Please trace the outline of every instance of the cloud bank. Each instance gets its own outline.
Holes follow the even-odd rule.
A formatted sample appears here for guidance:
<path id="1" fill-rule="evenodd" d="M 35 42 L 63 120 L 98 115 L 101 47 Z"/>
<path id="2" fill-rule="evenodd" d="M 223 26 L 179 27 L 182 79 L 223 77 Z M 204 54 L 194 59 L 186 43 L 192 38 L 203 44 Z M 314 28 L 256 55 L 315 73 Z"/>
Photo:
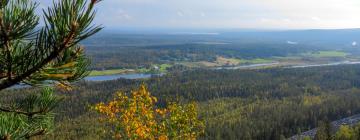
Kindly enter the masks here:
<path id="1" fill-rule="evenodd" d="M 360 0 L 267 0 L 104 0 L 99 6 L 97 10 L 98 14 L 96 22 L 105 26 L 123 28 L 214 28 L 246 28 L 269 29 L 297 29 L 320 28 L 355 28 L 360 27 Z M 40 2 L 45 6 L 50 2 Z"/>

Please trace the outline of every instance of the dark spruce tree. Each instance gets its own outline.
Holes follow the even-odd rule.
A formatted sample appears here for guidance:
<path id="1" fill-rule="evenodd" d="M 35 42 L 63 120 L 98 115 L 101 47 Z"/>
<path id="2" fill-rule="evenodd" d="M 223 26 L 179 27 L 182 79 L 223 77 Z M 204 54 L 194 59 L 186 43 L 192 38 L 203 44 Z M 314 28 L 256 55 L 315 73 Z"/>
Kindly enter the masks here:
<path id="1" fill-rule="evenodd" d="M 332 130 L 332 126 L 330 121 L 323 121 L 325 122 L 320 122 L 319 124 L 319 128 L 318 126 L 317 131 L 314 139 L 317 140 L 331 140 L 333 139 L 332 134 L 333 133 Z"/>
<path id="2" fill-rule="evenodd" d="M 87 69 L 89 63 L 88 59 L 84 56 L 83 48 L 78 43 L 101 30 L 101 27 L 94 25 L 92 22 L 95 16 L 94 7 L 101 0 L 63 0 L 54 2 L 53 6 L 43 10 L 43 14 L 37 15 L 35 11 L 39 3 L 28 0 L 0 0 L 0 91 L 21 83 L 33 86 L 38 86 L 51 84 L 63 87 L 68 87 L 70 82 L 76 81 L 81 79 L 88 74 Z M 54 116 L 52 113 L 53 108 L 57 105 L 60 100 L 54 95 L 52 88 L 45 88 L 39 93 L 35 93 L 13 103 L 0 103 L 0 139 L 8 140 L 13 139 L 29 139 L 32 137 L 46 134 L 50 132 L 53 126 Z M 39 25 L 39 19 L 44 20 L 44 25 Z"/>

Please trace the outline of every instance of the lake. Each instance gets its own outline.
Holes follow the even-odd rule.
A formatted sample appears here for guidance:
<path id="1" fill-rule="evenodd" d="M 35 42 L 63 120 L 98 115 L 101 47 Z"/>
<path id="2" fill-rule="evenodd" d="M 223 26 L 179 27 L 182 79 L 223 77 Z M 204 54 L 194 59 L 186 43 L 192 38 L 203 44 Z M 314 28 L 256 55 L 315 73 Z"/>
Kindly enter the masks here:
<path id="1" fill-rule="evenodd" d="M 151 78 L 153 76 L 161 76 L 165 74 L 145 74 L 139 73 L 141 74 L 123 74 L 113 75 L 95 76 L 89 76 L 84 78 L 85 81 L 95 81 L 93 82 L 100 81 L 106 81 L 120 79 L 120 78 L 127 79 L 140 79 Z M 9 88 L 11 89 L 17 89 L 22 88 L 31 87 L 31 86 L 23 84 L 17 84 L 19 85 L 15 85 L 11 87 Z"/>
<path id="2" fill-rule="evenodd" d="M 94 76 L 84 77 L 85 81 L 106 81 L 120 79 L 120 78 L 127 79 L 143 79 L 150 78 L 153 76 L 161 76 L 165 74 L 150 74 L 138 73 L 136 74 L 124 74 L 110 75 L 98 76 Z M 341 62 L 336 62 L 324 64 L 316 64 L 300 65 L 285 67 L 286 68 L 302 68 L 315 67 L 326 66 L 345 65 L 360 64 L 360 61 L 353 62 L 347 61 L 343 61 Z M 231 67 L 220 67 L 216 68 L 217 70 L 226 69 L 230 70 L 239 69 L 245 69 L 262 67 L 267 66 L 275 66 L 280 64 L 277 62 L 273 62 L 275 63 L 269 63 L 255 64 L 239 66 Z M 28 87 L 25 85 L 16 85 L 12 87 L 10 88 L 21 88 Z"/>
<path id="3" fill-rule="evenodd" d="M 114 80 L 122 78 L 127 79 L 141 79 L 150 78 L 153 76 L 161 76 L 164 74 L 147 74 L 139 73 L 137 74 L 122 74 L 114 75 L 94 76 L 90 76 L 85 78 L 85 81 L 103 81 Z M 341 62 L 336 62 L 324 64 L 316 64 L 300 65 L 285 67 L 288 68 L 302 68 L 313 67 L 328 66 L 343 65 L 360 64 L 360 62 L 353 62 L 347 61 L 343 61 Z M 230 67 L 219 67 L 215 69 L 226 69 L 230 70 L 241 69 L 248 69 L 261 67 L 268 66 L 275 66 L 281 64 L 277 62 L 273 62 L 275 63 L 269 63 L 255 64 L 238 66 Z"/>
<path id="4" fill-rule="evenodd" d="M 127 79 L 140 79 L 151 78 L 153 76 L 161 76 L 164 74 L 147 74 L 139 73 L 137 74 L 124 74 L 110 75 L 98 76 L 94 76 L 84 77 L 85 81 L 104 81 L 120 79 L 120 78 Z"/>

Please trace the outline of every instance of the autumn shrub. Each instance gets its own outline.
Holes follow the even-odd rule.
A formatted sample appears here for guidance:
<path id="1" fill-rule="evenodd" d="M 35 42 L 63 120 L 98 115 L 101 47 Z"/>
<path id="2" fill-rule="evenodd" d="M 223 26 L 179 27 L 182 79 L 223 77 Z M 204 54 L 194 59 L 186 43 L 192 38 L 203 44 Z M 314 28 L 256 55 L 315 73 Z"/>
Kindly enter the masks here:
<path id="1" fill-rule="evenodd" d="M 170 102 L 165 108 L 156 107 L 157 98 L 151 95 L 150 93 L 143 84 L 139 89 L 132 91 L 130 95 L 120 92 L 119 91 L 114 99 L 107 103 L 99 103 L 93 108 L 102 115 L 101 120 L 109 124 L 115 128 L 107 131 L 113 134 L 115 139 L 156 139 L 160 140 L 175 139 L 195 139 L 204 133 L 204 123 L 198 118 L 197 107 L 197 103 L 191 103 L 183 105 L 174 102 Z"/>

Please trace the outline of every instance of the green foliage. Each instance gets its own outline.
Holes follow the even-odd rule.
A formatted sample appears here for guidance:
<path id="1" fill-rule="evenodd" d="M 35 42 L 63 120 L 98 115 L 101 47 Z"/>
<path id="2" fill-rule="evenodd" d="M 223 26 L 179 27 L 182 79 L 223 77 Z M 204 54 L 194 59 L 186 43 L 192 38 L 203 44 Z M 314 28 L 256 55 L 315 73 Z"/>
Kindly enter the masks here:
<path id="1" fill-rule="evenodd" d="M 247 40 L 243 42 L 239 41 L 239 38 L 226 38 L 231 44 L 220 44 L 214 45 L 210 44 L 192 43 L 201 40 L 207 41 L 222 38 L 222 36 L 217 36 L 214 38 L 211 36 L 194 36 L 188 35 L 184 36 L 172 35 L 167 36 L 161 35 L 134 35 L 111 33 L 102 33 L 86 41 L 85 44 L 89 44 L 86 52 L 92 59 L 91 68 L 96 70 L 109 69 L 117 69 L 121 68 L 126 69 L 150 68 L 153 64 L 170 64 L 187 63 L 196 65 L 196 62 L 214 62 L 217 60 L 217 56 L 228 58 L 237 58 L 234 60 L 244 63 L 264 63 L 272 62 L 274 57 L 285 57 L 308 52 L 314 50 L 313 46 L 310 47 L 305 45 L 300 47 L 295 47 L 282 43 L 256 41 L 256 43 L 248 43 Z"/>
<path id="2" fill-rule="evenodd" d="M 348 126 L 342 125 L 336 133 L 335 136 L 335 140 L 355 140 L 354 137 L 355 137 L 355 133 L 353 129 L 352 128 Z"/>
<path id="3" fill-rule="evenodd" d="M 358 81 L 360 77 L 360 65 L 344 65 L 340 66 L 293 69 L 242 70 L 221 71 L 215 70 L 203 70 L 189 71 L 177 74 L 172 73 L 159 77 L 143 80 L 131 80 L 121 79 L 113 81 L 95 82 L 78 82 L 77 88 L 69 94 L 60 94 L 66 99 L 57 107 L 58 117 L 56 132 L 46 139 L 85 139 L 89 137 L 95 138 L 102 134 L 99 128 L 113 129 L 109 126 L 98 126 L 98 116 L 92 114 L 88 106 L 96 103 L 113 101 L 114 92 L 119 90 L 128 93 L 144 82 L 148 85 L 149 91 L 160 100 L 157 106 L 166 107 L 166 101 L 196 101 L 199 106 L 199 116 L 206 123 L 205 134 L 198 139 L 251 139 L 266 140 L 279 139 L 283 137 L 287 138 L 316 127 L 321 119 L 333 121 L 360 113 L 360 85 Z M 112 138 L 108 136 L 97 139 Z"/>
<path id="4" fill-rule="evenodd" d="M 95 16 L 94 5 L 101 0 L 68 0 L 54 1 L 53 6 L 43 11 L 44 26 L 38 27 L 40 16 L 36 14 L 35 10 L 39 4 L 30 0 L 0 0 L 0 91 L 20 83 L 32 85 L 55 83 L 60 87 L 68 89 L 69 83 L 81 79 L 88 74 L 87 69 L 90 61 L 85 57 L 83 47 L 80 47 L 79 42 L 98 32 L 101 28 L 92 24 L 92 22 Z M 53 95 L 53 90 L 46 88 L 38 95 L 30 95 L 23 99 L 8 105 L 0 104 L 0 139 L 29 139 L 30 137 L 47 134 L 52 129 L 54 120 L 53 110 L 58 104 L 60 100 Z"/>
<path id="5" fill-rule="evenodd" d="M 25 98 L 16 101 L 9 106 L 5 107 L 1 105 L 0 122 L 0 139 L 26 139 L 34 136 L 48 134 L 54 127 L 54 117 L 53 110 L 59 103 L 60 99 L 53 94 L 53 89 L 49 88 L 44 88 L 39 95 L 35 93 L 33 95 L 29 95 Z"/>
<path id="6" fill-rule="evenodd" d="M 320 52 L 316 52 L 305 54 L 305 56 L 316 57 L 346 57 L 348 54 L 344 52 L 340 51 L 318 51 Z"/>
<path id="7" fill-rule="evenodd" d="M 57 81 L 63 84 L 69 82 L 79 80 L 88 74 L 87 69 L 89 62 L 87 58 L 83 55 L 84 49 L 80 47 L 79 42 L 98 32 L 101 28 L 92 24 L 95 14 L 93 11 L 93 7 L 98 0 L 89 1 L 87 0 L 65 0 L 57 2 L 51 7 L 44 11 L 44 18 L 45 26 L 38 28 L 35 27 L 39 24 L 40 17 L 34 13 L 38 4 L 29 0 L 7 0 L 0 10 L 0 45 L 0 89 L 4 89 L 21 82 L 32 85 L 41 84 L 51 81 L 52 82 Z"/>
<path id="8" fill-rule="evenodd" d="M 331 122 L 326 121 L 328 122 L 320 122 L 318 129 L 317 127 L 317 132 L 314 139 L 317 140 L 332 140 L 332 127 L 330 123 Z"/>
<path id="9" fill-rule="evenodd" d="M 341 125 L 338 130 L 334 133 L 328 134 L 327 140 L 358 140 L 360 137 L 360 124 L 358 124 L 354 126 L 345 125 Z M 317 132 L 316 136 L 321 135 L 323 134 L 318 134 L 323 132 Z"/>
<path id="10" fill-rule="evenodd" d="M 113 69 L 111 70 L 102 70 L 100 71 L 94 70 L 90 72 L 89 76 L 94 76 L 109 75 L 121 74 L 126 73 L 131 71 L 124 69 Z"/>

